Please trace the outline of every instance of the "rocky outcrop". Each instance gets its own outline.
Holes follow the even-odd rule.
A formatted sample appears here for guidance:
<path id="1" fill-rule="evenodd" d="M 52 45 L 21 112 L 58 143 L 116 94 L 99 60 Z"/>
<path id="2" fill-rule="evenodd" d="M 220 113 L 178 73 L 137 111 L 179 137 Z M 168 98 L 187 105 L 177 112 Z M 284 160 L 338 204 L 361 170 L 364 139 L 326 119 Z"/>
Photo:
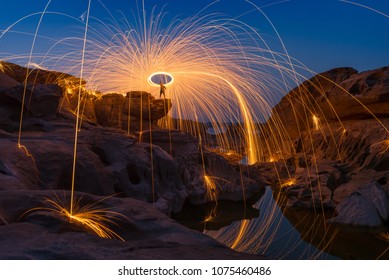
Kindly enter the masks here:
<path id="1" fill-rule="evenodd" d="M 201 147 L 197 139 L 190 135 L 179 131 L 158 130 L 144 131 L 137 136 L 138 141 L 121 129 L 105 128 L 84 121 L 78 135 L 78 141 L 75 180 L 75 190 L 97 195 L 111 195 L 116 194 L 152 203 L 166 214 L 179 211 L 186 199 L 197 205 L 216 199 L 223 200 L 241 201 L 259 194 L 263 186 L 241 174 L 239 168 L 231 164 L 224 158 Z M 56 112 L 61 99 L 62 88 L 56 85 L 27 85 L 25 100 L 32 100 L 28 104 L 28 114 L 24 116 L 21 142 L 23 148 L 18 146 L 18 136 L 9 133 L 2 141 L 2 151 L 0 179 L 8 183 L 2 187 L 6 189 L 69 189 L 71 185 L 75 124 L 74 114 Z M 94 109 L 97 121 L 111 127 L 120 126 L 120 114 L 132 114 L 135 119 L 146 117 L 145 113 L 137 107 L 144 103 L 155 102 L 156 106 L 149 107 L 148 118 L 153 124 L 164 113 L 159 105 L 169 100 L 156 100 L 147 92 L 132 92 L 127 98 L 117 94 L 104 95 L 101 100 L 95 100 Z M 4 127 L 13 127 L 8 132 L 18 132 L 20 108 L 22 102 L 24 86 L 18 85 L 3 91 L 0 100 L 3 111 Z M 215 181 L 214 195 L 210 197 L 210 190 L 205 181 L 205 174 Z M 74 104 L 74 99 L 67 99 L 68 104 Z M 92 98 L 83 95 L 81 100 L 87 100 Z M 157 110 L 151 114 L 152 107 Z M 124 109 L 130 104 L 129 110 Z"/>
<path id="2" fill-rule="evenodd" d="M 78 135 L 76 155 L 74 150 L 75 124 L 75 110 L 78 104 L 78 93 L 64 93 L 65 88 L 56 84 L 29 84 L 25 86 L 13 78 L 3 76 L 4 85 L 0 87 L 0 238 L 1 247 L 0 258 L 32 259 L 59 258 L 64 259 L 153 258 L 181 258 L 184 251 L 186 258 L 227 258 L 252 257 L 236 253 L 199 233 L 195 233 L 180 226 L 169 219 L 167 215 L 180 211 L 185 201 L 192 197 L 193 189 L 204 190 L 200 202 L 207 201 L 199 143 L 194 137 L 177 131 L 172 134 L 157 130 L 148 141 L 138 139 L 147 138 L 146 123 L 150 123 L 152 128 L 156 127 L 156 121 L 167 113 L 171 106 L 169 99 L 156 100 L 144 92 L 133 92 L 127 97 L 115 94 L 101 96 L 101 100 L 85 91 L 81 91 L 81 101 L 80 112 L 84 115 Z M 96 236 L 87 228 L 60 215 L 61 209 L 52 209 L 46 199 L 53 199 L 68 209 L 70 191 L 72 187 L 72 170 L 74 155 L 76 164 L 74 179 L 74 189 L 76 193 L 76 210 L 88 205 L 102 206 L 107 215 L 113 211 L 119 213 L 119 219 L 108 225 L 126 241 L 102 239 Z M 225 199 L 242 200 L 241 189 L 246 188 L 248 194 L 256 193 L 247 177 L 236 186 L 239 173 L 224 160 L 206 151 L 204 153 L 209 165 L 205 170 L 210 174 L 229 173 L 228 190 L 222 193 Z M 135 130 L 141 130 L 136 138 L 123 129 L 127 115 L 135 121 L 129 124 Z M 19 139 L 19 121 L 23 95 L 25 102 L 22 131 Z M 144 124 L 139 122 L 144 119 Z"/>
<path id="3" fill-rule="evenodd" d="M 12 82 L 12 83 L 6 83 L 7 86 L 1 87 L 0 92 L 0 126 L 2 130 L 9 132 L 15 132 L 19 130 L 22 102 L 24 98 L 24 104 L 23 117 L 37 117 L 45 119 L 49 119 L 55 117 L 63 96 L 63 92 L 62 88 L 56 85 L 37 85 L 35 86 L 29 85 L 25 87 L 21 84 Z M 11 78 L 7 81 L 12 81 Z"/>
<path id="4" fill-rule="evenodd" d="M 189 134 L 176 130 L 166 130 L 158 129 L 160 130 L 145 131 L 139 136 L 140 140 L 147 143 L 151 143 L 160 147 L 173 157 L 176 163 L 180 178 L 190 191 L 196 186 L 204 186 L 203 180 L 204 172 L 201 166 L 202 161 L 198 139 Z"/>
<path id="5" fill-rule="evenodd" d="M 375 116 L 380 117 L 389 117 L 389 66 L 359 73 L 351 68 L 338 68 L 317 75 L 303 83 L 288 94 L 274 107 L 272 116 L 266 125 L 271 126 L 282 124 L 285 130 L 285 139 L 289 138 L 294 139 L 300 136 L 302 132 L 315 126 L 313 119 L 314 115 L 323 125 L 326 121 L 371 119 Z"/>
<path id="6" fill-rule="evenodd" d="M 18 85 L 0 92 L 0 103 L 4 106 L 8 106 L 8 104 L 14 105 L 21 104 L 24 97 L 24 107 L 32 116 L 45 118 L 50 117 L 54 117 L 58 111 L 59 105 L 64 93 L 62 88 L 57 85 L 30 85 L 26 86 Z"/>
<path id="7" fill-rule="evenodd" d="M 385 139 L 387 133 L 381 124 L 373 120 L 359 120 L 358 122 L 352 121 L 342 122 L 347 129 L 347 134 L 342 133 L 334 124 L 313 133 L 304 133 L 300 139 L 301 145 L 305 147 L 305 153 L 300 151 L 294 157 L 294 163 L 295 167 L 291 175 L 296 181 L 292 186 L 288 186 L 282 189 L 289 197 L 287 206 L 309 209 L 334 209 L 340 217 L 336 221 L 351 224 L 370 226 L 383 226 L 389 218 L 374 218 L 375 222 L 367 220 L 373 215 L 366 213 L 375 211 L 373 207 L 368 210 L 367 206 L 372 204 L 366 196 L 359 196 L 360 190 L 363 186 L 377 184 L 383 191 L 373 193 L 384 201 L 388 201 L 389 187 L 388 183 L 389 173 L 389 156 Z M 351 208 L 352 202 L 357 203 L 360 207 L 358 212 L 361 219 L 355 219 L 354 215 L 348 216 L 356 211 L 346 209 Z M 382 124 L 388 127 L 389 121 L 382 118 Z M 364 211 L 366 215 L 362 218 L 360 211 Z M 333 131 L 339 132 L 333 135 Z"/>
<path id="8" fill-rule="evenodd" d="M 71 186 L 72 169 L 74 152 L 75 118 L 73 114 L 57 112 L 63 97 L 63 88 L 57 85 L 37 84 L 24 86 L 13 79 L 9 77 L 1 79 L 5 81 L 0 92 L 0 129 L 2 136 L 0 140 L 2 148 L 0 152 L 0 190 L 15 190 L 60 189 L 69 190 Z M 185 187 L 180 180 L 174 160 L 160 147 L 138 142 L 121 130 L 100 127 L 88 122 L 84 122 L 79 133 L 75 182 L 76 190 L 103 196 L 116 194 L 125 197 L 131 197 L 152 203 L 166 214 L 179 211 L 182 207 L 187 195 Z M 21 107 L 24 98 L 24 111 L 22 133 L 20 140 L 20 146 L 18 136 Z"/>
<path id="9" fill-rule="evenodd" d="M 157 99 L 149 93 L 142 91 L 132 91 L 127 93 L 123 109 L 123 113 L 126 115 L 129 115 L 136 118 L 154 122 L 167 115 L 172 106 L 171 99 Z"/>
<path id="10" fill-rule="evenodd" d="M 133 91 L 124 96 L 120 94 L 113 93 L 95 96 L 87 96 L 81 100 L 83 109 L 82 114 L 86 120 L 93 121 L 102 126 L 119 128 L 131 133 L 143 130 L 154 129 L 158 129 L 157 121 L 161 118 L 167 115 L 172 106 L 170 99 L 155 99 L 150 93 L 139 91 Z M 70 101 L 65 104 L 64 108 L 70 108 L 74 111 L 77 106 L 77 95 L 73 95 L 76 97 L 68 100 Z"/>
<path id="11" fill-rule="evenodd" d="M 172 156 L 177 164 L 179 175 L 189 193 L 187 200 L 194 205 L 198 205 L 217 200 L 240 201 L 260 196 L 266 184 L 260 180 L 254 180 L 242 173 L 239 167 L 229 162 L 223 157 L 217 154 L 210 152 L 199 145 L 198 139 L 186 133 L 176 130 L 154 130 L 141 133 L 141 140 L 159 146 Z M 204 176 L 208 176 L 215 184 L 215 188 L 212 189 L 208 186 Z"/>
<path id="12" fill-rule="evenodd" d="M 343 120 L 356 119 L 371 119 L 373 114 L 380 118 L 385 118 L 389 117 L 389 67 L 385 67 L 369 71 L 353 75 L 339 84 L 340 87 L 335 87 L 327 93 L 328 100 L 337 112 L 339 118 Z M 321 106 L 324 110 L 324 113 L 327 117 L 329 110 L 328 106 Z M 350 94 L 345 94 L 345 90 Z"/>
<path id="13" fill-rule="evenodd" d="M 78 87 L 80 84 L 85 86 L 86 82 L 72 75 L 60 72 L 46 70 L 44 69 L 30 67 L 30 68 L 21 66 L 16 64 L 4 61 L 0 61 L 0 66 L 1 72 L 17 81 L 19 83 L 34 85 L 41 84 L 55 84 L 59 85 L 63 87 Z"/>
<path id="14" fill-rule="evenodd" d="M 389 143 L 388 138 L 389 116 L 388 112 L 389 104 L 389 66 L 378 69 L 359 73 L 349 68 L 335 69 L 314 77 L 289 93 L 275 108 L 267 126 L 271 126 L 279 120 L 283 122 L 285 142 L 291 141 L 292 151 L 287 160 L 288 172 L 282 172 L 278 163 L 265 175 L 268 180 L 279 186 L 288 197 L 285 206 L 319 211 L 333 210 L 337 216 L 331 222 L 372 227 L 382 226 L 388 222 L 389 216 L 381 214 L 389 210 L 389 187 L 388 183 L 389 173 Z M 317 116 L 319 124 L 315 125 L 312 119 L 313 115 Z M 257 167 L 260 171 L 267 164 L 261 164 Z M 291 184 L 286 183 L 291 178 L 295 179 Z"/>
<path id="15" fill-rule="evenodd" d="M 356 69 L 348 68 L 337 68 L 332 70 L 319 74 L 304 82 L 299 86 L 294 89 L 282 98 L 280 102 L 274 107 L 271 118 L 267 121 L 267 126 L 270 126 L 270 129 L 280 125 L 284 128 L 287 134 L 284 135 L 286 140 L 289 136 L 292 139 L 299 137 L 301 132 L 309 128 L 313 127 L 312 116 L 314 114 L 320 117 L 321 115 L 323 104 L 328 107 L 326 98 L 326 94 L 332 91 L 336 86 L 357 73 Z M 327 112 L 326 116 L 332 117 L 333 113 L 332 111 L 329 115 Z M 339 108 L 334 108 L 337 113 Z"/>
<path id="16" fill-rule="evenodd" d="M 27 83 L 25 96 L 30 112 L 37 114 L 46 108 L 53 108 L 52 104 L 47 104 L 47 102 L 53 102 L 55 97 L 60 97 L 60 110 L 76 114 L 79 100 L 80 100 L 80 118 L 86 121 L 98 124 L 102 126 L 117 128 L 133 133 L 144 130 L 154 129 L 158 129 L 157 121 L 167 115 L 172 106 L 171 99 L 157 99 L 149 93 L 142 91 L 136 91 L 128 92 L 125 96 L 116 93 L 104 94 L 98 92 L 90 91 L 85 88 L 86 82 L 69 74 L 41 69 L 33 68 L 28 68 L 4 61 L 0 61 L 0 90 L 7 93 L 0 95 L 0 98 L 11 97 L 20 101 L 24 92 L 25 85 Z M 34 108 L 35 102 L 31 105 L 31 99 L 38 99 L 41 108 Z M 51 115 L 59 109 L 57 105 L 55 111 L 48 114 Z"/>

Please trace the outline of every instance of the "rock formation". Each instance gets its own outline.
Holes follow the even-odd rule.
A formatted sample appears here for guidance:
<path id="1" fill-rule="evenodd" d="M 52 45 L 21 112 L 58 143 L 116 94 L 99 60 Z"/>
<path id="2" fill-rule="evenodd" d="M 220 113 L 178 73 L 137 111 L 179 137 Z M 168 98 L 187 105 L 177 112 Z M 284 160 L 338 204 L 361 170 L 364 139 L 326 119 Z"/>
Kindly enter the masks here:
<path id="1" fill-rule="evenodd" d="M 36 69 L 29 71 L 22 67 L 2 62 L 0 77 L 0 234 L 2 250 L 0 258 L 179 258 L 184 250 L 189 258 L 239 258 L 248 256 L 235 253 L 199 233 L 195 233 L 176 224 L 168 216 L 181 210 L 184 204 L 200 205 L 217 200 L 240 201 L 258 198 L 266 184 L 280 185 L 291 176 L 296 181 L 279 189 L 287 196 L 286 207 L 317 211 L 329 210 L 336 214 L 329 222 L 377 227 L 387 224 L 389 217 L 389 145 L 386 127 L 389 127 L 389 67 L 359 73 L 351 68 L 335 69 L 314 77 L 291 91 L 274 109 L 268 123 L 263 126 L 264 138 L 268 137 L 270 128 L 276 124 L 282 124 L 285 132 L 283 141 L 292 147 L 284 161 L 261 163 L 251 166 L 243 166 L 207 149 L 195 137 L 177 130 L 162 130 L 156 122 L 166 115 L 174 104 L 168 99 L 156 99 L 147 92 L 130 92 L 125 96 L 114 93 L 104 95 L 91 93 L 84 88 L 85 83 L 70 75 Z M 75 187 L 77 199 L 82 206 L 95 203 L 127 217 L 118 221 L 115 229 L 126 241 L 99 239 L 80 225 L 67 223 L 64 218 L 47 208 L 46 197 L 69 205 L 69 193 L 72 183 L 72 167 L 74 152 L 75 118 L 79 98 L 81 119 L 76 158 Z M 20 144 L 18 136 L 22 103 L 24 115 Z M 204 176 L 208 176 L 216 183 L 212 190 L 208 187 Z M 18 246 L 10 247 L 14 240 L 23 240 Z M 316 116 L 320 123 L 313 123 L 311 116 Z M 38 234 L 44 234 L 47 238 L 40 240 Z M 26 72 L 30 73 L 24 85 Z"/>
<path id="2" fill-rule="evenodd" d="M 128 92 L 125 97 L 118 94 L 107 94 L 102 96 L 94 101 L 94 105 L 97 123 L 103 126 L 116 127 L 127 131 L 129 130 L 133 132 L 137 131 L 154 129 L 158 128 L 157 121 L 167 115 L 172 105 L 170 99 L 156 99 L 150 94 L 146 92 L 135 92 Z"/>
<path id="3" fill-rule="evenodd" d="M 4 61 L 0 61 L 0 72 L 14 79 L 19 83 L 34 85 L 37 84 L 57 84 L 64 87 L 76 87 L 80 85 L 84 85 L 87 83 L 85 81 L 78 78 L 69 74 L 54 71 L 50 71 L 42 69 L 36 68 L 28 68 L 20 66 L 16 64 Z"/>
<path id="4" fill-rule="evenodd" d="M 203 147 L 200 147 L 198 139 L 186 133 L 176 130 L 155 130 L 142 133 L 142 141 L 150 143 L 150 141 L 155 145 L 159 146 L 172 156 L 177 164 L 178 172 L 183 183 L 188 191 L 188 201 L 194 205 L 203 204 L 207 202 L 214 201 L 214 198 L 209 197 L 209 189 L 207 190 L 204 180 L 205 175 L 210 176 L 214 179 L 217 186 L 214 194 L 217 200 L 240 201 L 254 197 L 258 198 L 264 187 L 266 185 L 264 181 L 259 179 L 254 180 L 242 173 L 238 165 L 230 163 L 223 157 L 207 150 Z"/>
<path id="5" fill-rule="evenodd" d="M 287 206 L 320 211 L 327 209 L 335 210 L 336 217 L 329 221 L 338 223 L 367 226 L 382 226 L 388 222 L 389 200 L 389 164 L 388 133 L 386 129 L 389 125 L 389 66 L 379 69 L 358 73 L 350 68 L 339 68 L 317 75 L 290 92 L 273 110 L 273 114 L 267 125 L 269 126 L 281 120 L 285 128 L 285 141 L 293 140 L 293 152 L 288 160 L 291 176 L 297 180 L 293 185 L 282 188 L 288 197 Z M 280 167 L 276 165 L 272 172 L 267 173 L 267 180 L 279 185 L 274 170 Z M 312 120 L 312 114 L 317 116 L 320 127 L 316 127 Z M 259 170 L 263 169 L 264 164 L 257 166 Z M 285 173 L 282 177 L 285 181 L 288 177 Z"/>
<path id="6" fill-rule="evenodd" d="M 171 213 L 180 211 L 186 199 L 202 203 L 208 202 L 198 140 L 188 134 L 176 131 L 159 130 L 157 120 L 166 115 L 172 105 L 169 99 L 156 99 L 146 92 L 130 92 L 127 96 L 109 94 L 99 97 L 82 88 L 71 93 L 61 79 L 72 77 L 42 70 L 31 71 L 36 77 L 24 86 L 22 76 L 28 72 L 22 67 L 9 64 L 15 73 L 11 75 L 0 73 L 0 232 L 2 249 L 0 258 L 32 259 L 57 258 L 139 258 L 182 258 L 180 251 L 187 251 L 186 258 L 252 258 L 232 251 L 207 237 L 177 225 L 168 217 Z M 70 191 L 72 183 L 72 168 L 74 156 L 74 141 L 78 93 L 81 93 L 81 128 L 78 134 L 75 180 L 76 200 L 80 207 L 91 204 L 104 207 L 127 217 L 119 220 L 114 228 L 126 242 L 98 238 L 80 225 L 69 223 L 55 211 L 47 209 L 46 199 L 53 199 L 68 209 Z M 209 166 L 205 172 L 215 176 L 227 172 L 230 182 L 220 187 L 220 198 L 242 201 L 242 183 L 238 181 L 241 177 L 234 167 L 217 155 L 204 151 Z M 244 176 L 243 187 L 247 189 L 247 196 L 256 195 L 258 186 Z M 21 107 L 24 98 L 25 103 L 20 142 L 18 137 Z M 39 239 L 44 234 L 45 240 Z"/>

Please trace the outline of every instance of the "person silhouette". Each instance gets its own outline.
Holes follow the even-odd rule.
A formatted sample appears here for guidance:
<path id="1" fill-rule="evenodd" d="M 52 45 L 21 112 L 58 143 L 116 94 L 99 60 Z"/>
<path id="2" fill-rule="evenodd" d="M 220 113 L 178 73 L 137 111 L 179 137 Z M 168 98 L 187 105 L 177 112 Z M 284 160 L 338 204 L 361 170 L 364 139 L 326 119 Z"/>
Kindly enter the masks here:
<path id="1" fill-rule="evenodd" d="M 164 99 L 165 98 L 166 98 L 165 94 L 166 88 L 162 82 L 161 80 L 160 83 L 160 99 L 163 94 Z"/>

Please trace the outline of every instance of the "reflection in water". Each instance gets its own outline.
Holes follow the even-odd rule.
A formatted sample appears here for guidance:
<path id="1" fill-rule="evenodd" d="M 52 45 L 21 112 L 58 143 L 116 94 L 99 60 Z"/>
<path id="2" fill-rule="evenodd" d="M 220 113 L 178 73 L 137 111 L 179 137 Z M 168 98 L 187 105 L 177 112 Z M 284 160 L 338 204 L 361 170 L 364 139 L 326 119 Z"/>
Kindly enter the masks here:
<path id="1" fill-rule="evenodd" d="M 267 186 L 265 194 L 261 198 L 254 206 L 259 212 L 258 218 L 231 223 L 231 225 L 215 231 L 205 229 L 204 233 L 225 244 L 239 251 L 266 255 L 271 258 L 280 259 L 336 259 L 336 257 L 324 252 L 307 242 L 301 237 L 300 233 L 283 214 L 280 208 L 273 198 L 273 194 L 271 188 Z M 305 226 L 304 230 L 313 233 L 321 221 L 318 218 L 314 223 L 308 224 L 303 220 L 298 221 L 298 224 Z M 322 244 L 326 245 L 326 239 L 322 238 Z M 278 197 L 275 199 L 282 199 L 282 197 Z"/>
<path id="2" fill-rule="evenodd" d="M 281 194 L 273 193 L 271 188 L 267 187 L 263 196 L 251 207 L 243 209 L 242 204 L 229 202 L 219 203 L 218 208 L 214 205 L 203 208 L 192 209 L 190 216 L 185 210 L 177 220 L 186 221 L 186 226 L 199 230 L 219 241 L 239 251 L 257 254 L 262 254 L 275 259 L 389 259 L 388 239 L 384 238 L 385 234 L 365 229 L 350 227 L 343 227 L 326 223 L 326 219 L 330 218 L 332 214 L 324 215 L 295 209 L 278 207 L 286 197 Z"/>
<path id="3" fill-rule="evenodd" d="M 241 202 L 222 201 L 218 201 L 218 203 L 209 203 L 202 205 L 195 205 L 185 204 L 181 212 L 177 214 L 173 214 L 173 218 L 180 222 L 182 224 L 188 227 L 199 231 L 208 230 L 216 230 L 227 227 L 233 222 L 242 220 L 242 216 L 248 219 L 253 219 L 259 216 L 258 210 L 251 207 L 244 207 Z"/>

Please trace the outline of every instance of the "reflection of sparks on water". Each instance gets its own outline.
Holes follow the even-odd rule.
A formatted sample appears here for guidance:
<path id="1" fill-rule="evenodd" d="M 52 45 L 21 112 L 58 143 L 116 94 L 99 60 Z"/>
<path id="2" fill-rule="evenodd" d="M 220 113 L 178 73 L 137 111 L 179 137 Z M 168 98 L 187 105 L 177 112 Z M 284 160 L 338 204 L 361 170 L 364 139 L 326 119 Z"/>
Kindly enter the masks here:
<path id="1" fill-rule="evenodd" d="M 204 219 L 205 224 L 204 227 L 204 228 L 206 227 L 206 223 L 209 222 L 213 221 L 217 216 L 217 212 L 218 208 L 217 202 L 213 208 L 212 208 L 208 214 Z"/>
<path id="2" fill-rule="evenodd" d="M 237 235 L 236 236 L 234 241 L 231 246 L 232 249 L 237 249 L 237 246 L 240 245 L 241 245 L 242 241 L 247 233 L 247 231 L 249 224 L 249 220 L 242 220 L 240 224 L 239 230 Z"/>
<path id="3" fill-rule="evenodd" d="M 323 222 L 318 214 L 309 224 L 303 226 L 308 241 L 317 240 L 320 248 L 307 244 L 301 237 L 301 233 L 292 226 L 286 217 L 283 216 L 282 210 L 277 203 L 283 201 L 285 197 L 275 195 L 274 198 L 271 190 L 268 186 L 265 195 L 253 206 L 259 210 L 259 217 L 251 220 L 244 220 L 237 222 L 218 230 L 205 230 L 204 233 L 239 251 L 266 255 L 276 259 L 281 259 L 293 257 L 294 251 L 298 251 L 301 255 L 300 258 L 307 258 L 314 259 L 325 258 L 326 254 L 324 251 L 329 248 L 333 239 L 337 235 L 337 230 L 333 231 L 317 230 L 318 227 L 323 228 Z M 304 223 L 307 217 L 305 217 L 299 222 Z"/>
<path id="4" fill-rule="evenodd" d="M 377 236 L 380 238 L 388 243 L 389 243 L 389 232 L 383 232 L 385 233 L 381 233 Z M 386 249 L 386 250 L 383 251 L 381 255 L 377 257 L 377 259 L 381 259 L 386 253 L 387 252 L 389 251 L 389 245 Z"/>

